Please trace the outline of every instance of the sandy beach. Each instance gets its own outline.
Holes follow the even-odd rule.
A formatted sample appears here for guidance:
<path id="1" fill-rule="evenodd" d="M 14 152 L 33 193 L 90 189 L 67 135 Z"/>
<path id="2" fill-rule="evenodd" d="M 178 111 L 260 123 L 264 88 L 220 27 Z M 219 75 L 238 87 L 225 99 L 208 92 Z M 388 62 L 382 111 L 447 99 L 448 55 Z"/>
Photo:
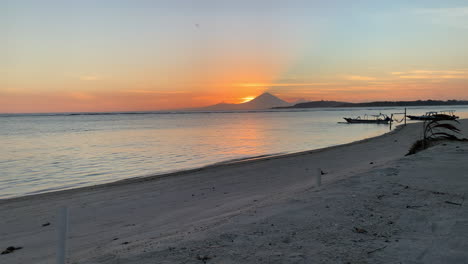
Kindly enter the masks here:
<path id="1" fill-rule="evenodd" d="M 421 137 L 422 123 L 415 123 L 375 138 L 329 148 L 261 159 L 209 166 L 204 168 L 158 176 L 126 180 L 109 184 L 4 200 L 0 200 L 0 251 L 12 246 L 23 248 L 0 256 L 0 263 L 54 263 L 56 247 L 56 215 L 59 207 L 66 206 L 70 209 L 70 230 L 68 238 L 68 263 L 291 263 L 468 263 L 468 211 L 464 200 L 468 190 L 468 142 L 447 142 L 410 156 L 405 156 L 412 144 Z M 463 133 L 462 137 L 468 137 L 468 120 L 461 120 L 459 126 Z M 317 169 L 323 171 L 322 186 L 316 186 Z"/>

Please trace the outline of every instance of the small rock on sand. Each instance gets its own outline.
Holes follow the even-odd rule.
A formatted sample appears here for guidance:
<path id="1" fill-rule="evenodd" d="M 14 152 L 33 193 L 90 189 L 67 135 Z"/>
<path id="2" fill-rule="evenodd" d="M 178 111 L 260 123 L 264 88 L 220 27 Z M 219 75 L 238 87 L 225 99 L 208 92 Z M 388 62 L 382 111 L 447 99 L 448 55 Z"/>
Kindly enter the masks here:
<path id="1" fill-rule="evenodd" d="M 367 233 L 367 230 L 363 229 L 364 228 L 354 227 L 354 231 L 357 233 L 364 233 L 362 234 Z"/>
<path id="2" fill-rule="evenodd" d="M 15 251 L 16 250 L 22 249 L 22 247 L 18 247 L 11 246 L 7 247 L 4 251 L 1 252 L 2 255 L 11 253 Z"/>

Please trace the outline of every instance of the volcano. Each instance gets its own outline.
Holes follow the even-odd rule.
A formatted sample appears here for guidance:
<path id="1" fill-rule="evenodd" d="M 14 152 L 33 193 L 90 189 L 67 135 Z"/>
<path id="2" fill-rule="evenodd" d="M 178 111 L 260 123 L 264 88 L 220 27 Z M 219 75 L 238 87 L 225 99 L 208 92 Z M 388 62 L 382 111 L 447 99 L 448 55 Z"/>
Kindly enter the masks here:
<path id="1" fill-rule="evenodd" d="M 243 103 L 239 104 L 235 104 L 221 103 L 205 107 L 195 109 L 195 110 L 212 111 L 220 111 L 241 110 L 258 110 L 269 109 L 275 107 L 282 107 L 289 106 L 293 105 L 289 103 L 267 92 L 266 92 L 248 102 Z"/>

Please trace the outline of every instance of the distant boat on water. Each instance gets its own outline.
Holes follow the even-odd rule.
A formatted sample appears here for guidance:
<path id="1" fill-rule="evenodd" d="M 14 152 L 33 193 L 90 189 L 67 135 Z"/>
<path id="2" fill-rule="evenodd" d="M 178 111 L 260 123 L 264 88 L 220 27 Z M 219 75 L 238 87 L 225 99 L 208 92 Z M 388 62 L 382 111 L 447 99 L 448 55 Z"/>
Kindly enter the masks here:
<path id="1" fill-rule="evenodd" d="M 447 110 L 445 111 L 438 111 L 440 112 L 433 111 L 427 112 L 423 115 L 417 116 L 411 115 L 407 115 L 408 118 L 412 120 L 420 120 L 424 121 L 431 120 L 454 120 L 460 118 L 454 114 L 455 110 Z"/>
<path id="2" fill-rule="evenodd" d="M 356 123 L 375 124 L 388 124 L 392 119 L 388 116 L 384 114 L 381 114 L 377 115 L 369 115 L 371 116 L 365 115 L 362 119 L 359 115 L 357 118 L 350 118 L 344 117 L 344 118 L 347 122 L 348 123 Z"/>

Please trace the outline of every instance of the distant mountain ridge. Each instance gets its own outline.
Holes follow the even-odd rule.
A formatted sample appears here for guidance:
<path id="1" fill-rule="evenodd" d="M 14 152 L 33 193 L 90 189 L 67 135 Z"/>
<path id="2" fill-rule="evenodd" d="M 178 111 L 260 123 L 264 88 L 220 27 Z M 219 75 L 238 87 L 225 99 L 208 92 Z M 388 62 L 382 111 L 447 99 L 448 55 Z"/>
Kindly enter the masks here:
<path id="1" fill-rule="evenodd" d="M 464 100 L 449 100 L 445 101 L 439 100 L 418 100 L 416 101 L 380 101 L 361 103 L 340 102 L 336 101 L 314 101 L 296 104 L 291 106 L 281 107 L 273 107 L 273 109 L 303 108 L 342 107 L 385 107 L 408 106 L 432 106 L 455 105 L 468 105 L 468 101 Z"/>
<path id="2" fill-rule="evenodd" d="M 248 102 L 243 103 L 239 104 L 235 104 L 221 103 L 205 107 L 197 108 L 192 110 L 205 111 L 219 111 L 240 110 L 255 110 L 270 109 L 276 107 L 285 107 L 293 105 L 271 94 L 266 92 Z"/>

